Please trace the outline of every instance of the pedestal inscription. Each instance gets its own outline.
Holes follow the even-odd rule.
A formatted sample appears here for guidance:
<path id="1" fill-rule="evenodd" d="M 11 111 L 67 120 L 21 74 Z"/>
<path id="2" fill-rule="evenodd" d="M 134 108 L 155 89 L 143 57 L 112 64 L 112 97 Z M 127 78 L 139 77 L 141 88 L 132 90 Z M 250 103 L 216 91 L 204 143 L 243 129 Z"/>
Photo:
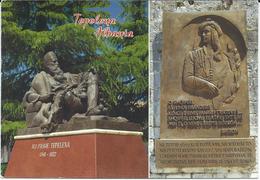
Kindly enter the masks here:
<path id="1" fill-rule="evenodd" d="M 31 148 L 33 149 L 31 150 L 38 151 L 39 155 L 39 157 L 44 158 L 53 158 L 57 157 L 57 149 L 71 148 L 70 147 L 70 143 L 69 141 L 66 141 L 62 142 L 56 142 L 46 143 L 42 143 L 32 144 Z"/>
<path id="2" fill-rule="evenodd" d="M 166 168 L 197 167 L 219 167 L 217 166 L 226 167 L 245 167 L 249 168 L 255 166 L 255 144 L 254 139 L 245 138 L 227 139 L 217 139 L 213 139 L 184 140 L 156 140 L 156 161 L 159 168 Z"/>
<path id="3" fill-rule="evenodd" d="M 76 132 L 71 131 L 69 135 L 64 136 L 61 132 L 55 133 L 62 136 L 52 136 L 52 134 L 47 134 L 43 137 L 30 138 L 25 136 L 17 137 L 6 172 L 5 173 L 5 177 L 10 178 L 127 178 L 147 178 L 147 157 L 141 136 L 137 133 L 133 136 L 133 132 L 129 131 L 129 134 L 121 134 L 115 130 L 113 135 L 109 130 L 103 130 L 103 134 L 96 128 L 96 133 L 91 130 L 89 134 L 86 129 L 85 133 L 83 133 L 79 130 Z"/>
<path id="4" fill-rule="evenodd" d="M 237 138 L 249 136 L 249 116 L 248 93 L 246 51 L 247 51 L 246 44 L 245 11 L 237 11 L 231 12 L 217 11 L 208 13 L 175 13 L 165 12 L 163 16 L 163 57 L 161 79 L 160 113 L 161 129 L 161 138 L 166 139 L 179 138 L 183 139 L 198 138 Z"/>

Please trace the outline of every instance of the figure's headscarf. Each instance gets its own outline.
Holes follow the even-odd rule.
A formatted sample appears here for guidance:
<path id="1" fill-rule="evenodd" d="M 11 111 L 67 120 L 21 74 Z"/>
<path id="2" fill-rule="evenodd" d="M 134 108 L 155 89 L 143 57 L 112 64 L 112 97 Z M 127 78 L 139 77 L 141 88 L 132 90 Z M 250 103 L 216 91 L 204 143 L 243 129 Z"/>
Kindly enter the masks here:
<path id="1" fill-rule="evenodd" d="M 210 19 L 207 19 L 206 21 L 200 24 L 198 34 L 199 32 L 200 37 L 201 36 L 203 29 L 207 26 L 209 26 L 215 30 L 216 30 L 217 33 L 219 37 L 223 34 L 223 33 L 219 25 L 214 21 Z"/>
<path id="2" fill-rule="evenodd" d="M 219 38 L 221 37 L 223 33 L 220 26 L 214 21 L 210 19 L 207 19 L 207 20 L 199 25 L 198 33 L 201 38 L 203 30 L 203 29 L 208 26 L 211 28 L 211 44 L 213 49 L 215 53 L 214 58 L 216 61 L 220 61 L 222 58 L 222 52 L 220 40 Z M 200 46 L 202 46 L 203 45 L 201 41 Z"/>

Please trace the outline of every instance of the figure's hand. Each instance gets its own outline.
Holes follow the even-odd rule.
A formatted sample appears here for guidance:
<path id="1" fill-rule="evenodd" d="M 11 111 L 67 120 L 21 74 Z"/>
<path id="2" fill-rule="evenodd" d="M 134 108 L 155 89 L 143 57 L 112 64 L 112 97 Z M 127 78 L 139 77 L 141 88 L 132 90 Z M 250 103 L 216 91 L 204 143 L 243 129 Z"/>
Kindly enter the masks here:
<path id="1" fill-rule="evenodd" d="M 203 88 L 201 89 L 204 95 L 209 98 L 211 99 L 219 95 L 219 91 L 217 87 L 213 84 L 209 82 L 205 83 Z"/>
<path id="2" fill-rule="evenodd" d="M 219 95 L 219 90 L 217 86 L 210 82 L 204 79 L 197 77 L 193 76 L 189 76 L 185 78 L 185 88 L 187 88 L 187 92 L 197 96 L 199 96 L 203 97 L 207 99 L 211 99 Z"/>
<path id="3" fill-rule="evenodd" d="M 53 98 L 53 96 L 56 94 L 54 93 L 49 93 L 51 94 L 41 95 L 39 98 L 39 100 L 43 102 L 51 102 Z"/>

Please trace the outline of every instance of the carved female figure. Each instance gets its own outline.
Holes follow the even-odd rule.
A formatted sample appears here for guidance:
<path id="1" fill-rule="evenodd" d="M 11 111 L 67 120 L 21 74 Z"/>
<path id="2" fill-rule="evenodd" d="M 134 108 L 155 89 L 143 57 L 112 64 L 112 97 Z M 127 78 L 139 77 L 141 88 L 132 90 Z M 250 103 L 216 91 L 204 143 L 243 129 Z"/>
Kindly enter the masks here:
<path id="1" fill-rule="evenodd" d="M 198 31 L 198 33 L 201 39 L 199 47 L 189 52 L 186 57 L 184 63 L 183 69 L 182 86 L 184 91 L 188 93 L 193 95 L 202 97 L 206 99 L 211 99 L 213 104 L 214 108 L 217 109 L 224 103 L 230 103 L 234 99 L 234 95 L 237 91 L 239 87 L 239 75 L 240 57 L 237 51 L 234 49 L 227 48 L 227 51 L 221 46 L 220 39 L 223 33 L 220 27 L 216 22 L 211 20 L 208 20 L 200 24 Z"/>

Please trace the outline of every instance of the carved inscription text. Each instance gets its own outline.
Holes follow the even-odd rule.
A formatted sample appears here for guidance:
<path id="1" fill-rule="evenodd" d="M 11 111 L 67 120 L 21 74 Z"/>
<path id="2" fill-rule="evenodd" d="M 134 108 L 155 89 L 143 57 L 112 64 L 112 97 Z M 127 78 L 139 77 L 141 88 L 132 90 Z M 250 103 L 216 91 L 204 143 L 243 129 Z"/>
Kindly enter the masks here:
<path id="1" fill-rule="evenodd" d="M 222 167 L 237 166 L 242 167 L 254 165 L 255 161 L 255 147 L 253 139 L 242 139 L 214 140 L 209 140 L 156 140 L 156 162 L 159 167 L 191 167 L 224 166 Z"/>
<path id="2" fill-rule="evenodd" d="M 44 143 L 32 144 L 31 148 L 33 149 L 31 150 L 40 150 L 39 155 L 39 157 L 45 158 L 46 157 L 55 158 L 57 155 L 58 154 L 56 150 L 55 152 L 55 149 L 66 149 L 70 148 L 70 143 L 69 141 L 66 141 L 62 142 L 58 142 Z"/>
<path id="3" fill-rule="evenodd" d="M 171 129 L 179 128 L 188 129 L 207 129 L 212 128 L 214 129 L 219 128 L 217 129 L 224 128 L 234 128 L 240 126 L 241 126 L 242 120 L 242 113 L 236 110 L 231 111 L 231 110 L 227 111 L 219 110 L 211 110 L 209 105 L 196 105 L 190 100 L 188 101 L 169 101 L 167 107 L 167 120 L 168 128 Z"/>

